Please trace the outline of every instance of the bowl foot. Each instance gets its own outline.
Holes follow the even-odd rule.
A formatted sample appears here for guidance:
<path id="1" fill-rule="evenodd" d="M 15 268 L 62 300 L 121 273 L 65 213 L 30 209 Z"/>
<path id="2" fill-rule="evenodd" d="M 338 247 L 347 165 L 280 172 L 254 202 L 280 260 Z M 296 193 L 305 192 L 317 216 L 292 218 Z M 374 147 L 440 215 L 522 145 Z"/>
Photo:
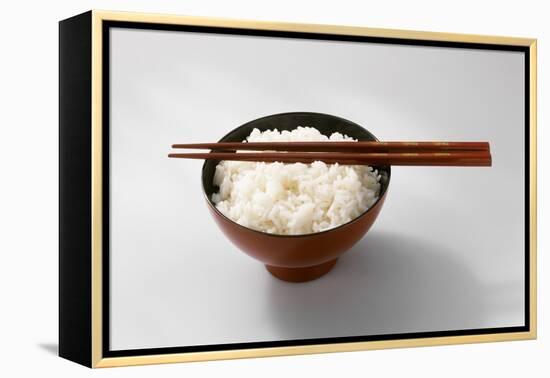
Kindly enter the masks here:
<path id="1" fill-rule="evenodd" d="M 304 282 L 314 280 L 321 277 L 327 273 L 333 268 L 337 261 L 337 258 L 321 264 L 308 267 L 298 268 L 291 268 L 281 267 L 266 265 L 266 268 L 272 275 L 281 280 L 291 282 Z"/>

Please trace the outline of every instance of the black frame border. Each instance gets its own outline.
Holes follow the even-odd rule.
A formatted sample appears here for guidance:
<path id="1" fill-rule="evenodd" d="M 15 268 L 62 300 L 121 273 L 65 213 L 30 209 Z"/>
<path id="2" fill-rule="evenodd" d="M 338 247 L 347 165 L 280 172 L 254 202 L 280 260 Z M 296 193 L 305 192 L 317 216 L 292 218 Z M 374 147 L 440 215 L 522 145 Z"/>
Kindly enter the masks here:
<path id="1" fill-rule="evenodd" d="M 91 256 L 91 225 L 92 181 L 91 166 L 92 144 L 90 128 L 91 123 L 92 63 L 92 12 L 87 12 L 59 22 L 59 193 L 59 258 L 58 263 L 59 273 L 59 321 L 58 326 L 59 356 L 86 366 L 92 367 L 92 312 L 91 293 L 92 289 Z"/>
<path id="2" fill-rule="evenodd" d="M 103 234 L 102 285 L 102 357 L 120 357 L 233 350 L 328 344 L 409 339 L 495 334 L 530 331 L 530 214 L 530 181 L 531 175 L 530 166 L 531 162 L 530 155 L 530 99 L 530 48 L 526 46 L 426 40 L 399 38 L 341 35 L 318 33 L 282 31 L 236 28 L 182 25 L 125 21 L 103 21 L 102 23 L 102 105 L 103 109 L 102 120 L 102 133 L 103 208 L 102 230 Z M 525 143 L 525 257 L 524 326 L 404 333 L 375 335 L 287 340 L 204 345 L 118 350 L 109 350 L 110 333 L 109 244 L 110 177 L 109 162 L 110 75 L 109 65 L 110 59 L 110 45 L 109 32 L 111 28 L 188 32 L 264 37 L 268 37 L 385 44 L 416 46 L 523 52 L 525 57 L 524 63 L 525 107 L 524 111 Z"/>

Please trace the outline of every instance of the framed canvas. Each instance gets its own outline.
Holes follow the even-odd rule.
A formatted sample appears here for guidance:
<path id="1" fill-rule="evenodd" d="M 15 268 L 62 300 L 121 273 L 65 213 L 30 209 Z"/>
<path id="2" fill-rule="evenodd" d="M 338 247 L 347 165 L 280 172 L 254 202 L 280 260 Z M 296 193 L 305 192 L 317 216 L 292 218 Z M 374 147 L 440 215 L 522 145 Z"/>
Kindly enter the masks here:
<path id="1" fill-rule="evenodd" d="M 60 154 L 59 355 L 89 367 L 100 367 L 481 342 L 533 339 L 536 333 L 536 39 L 319 25 L 262 22 L 165 15 L 91 11 L 59 22 Z M 387 141 L 489 141 L 492 157 L 491 167 L 391 167 L 378 165 L 370 173 L 378 179 L 368 210 L 352 218 L 297 235 L 284 235 L 277 230 L 299 224 L 304 208 L 292 207 L 286 213 L 291 221 L 270 220 L 273 231 L 256 227 L 249 218 L 236 220 L 220 208 L 216 198 L 223 185 L 216 159 L 198 160 L 168 159 L 173 143 L 243 141 L 254 129 L 288 131 L 300 127 L 319 136 Z M 268 197 L 246 197 L 238 206 L 254 209 Z M 318 197 L 308 197 L 312 214 L 319 209 Z M 330 191 L 335 187 L 315 179 L 309 183 Z M 271 191 L 275 179 L 256 177 Z M 353 213 L 355 200 L 341 200 Z"/>

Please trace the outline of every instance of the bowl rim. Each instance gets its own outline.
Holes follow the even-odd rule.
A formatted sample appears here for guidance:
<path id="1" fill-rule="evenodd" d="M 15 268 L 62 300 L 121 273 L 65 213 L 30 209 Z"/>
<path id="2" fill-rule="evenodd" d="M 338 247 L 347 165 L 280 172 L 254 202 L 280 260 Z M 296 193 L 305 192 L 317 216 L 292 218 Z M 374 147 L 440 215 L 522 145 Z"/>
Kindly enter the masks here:
<path id="1" fill-rule="evenodd" d="M 335 227 L 318 232 L 307 233 L 303 234 L 275 234 L 250 228 L 242 225 L 231 219 L 224 214 L 216 207 L 208 196 L 204 187 L 203 178 L 204 173 L 208 159 L 205 159 L 202 166 L 201 173 L 201 185 L 202 191 L 207 203 L 212 210 L 226 220 L 240 228 L 254 233 L 258 233 L 265 236 L 284 238 L 299 238 L 310 237 L 335 231 L 357 222 L 378 205 L 381 200 L 385 197 L 389 187 L 391 176 L 391 166 L 387 166 L 387 183 L 384 189 L 379 195 L 376 201 L 366 210 L 358 216 L 347 222 Z M 317 115 L 326 116 L 346 122 L 362 129 L 372 136 L 375 141 L 379 141 L 377 137 L 368 130 L 357 123 L 341 117 L 329 114 L 316 112 L 302 112 L 285 112 L 263 116 L 247 122 L 233 129 L 224 135 L 218 142 L 222 141 L 238 129 L 246 126 L 253 122 L 268 118 L 286 115 Z"/>

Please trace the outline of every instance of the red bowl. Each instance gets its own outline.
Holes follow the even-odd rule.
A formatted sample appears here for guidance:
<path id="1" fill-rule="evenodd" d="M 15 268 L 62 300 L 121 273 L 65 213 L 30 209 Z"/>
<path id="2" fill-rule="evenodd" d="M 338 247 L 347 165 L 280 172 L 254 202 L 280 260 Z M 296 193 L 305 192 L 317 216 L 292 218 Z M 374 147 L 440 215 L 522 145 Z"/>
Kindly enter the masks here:
<path id="1" fill-rule="evenodd" d="M 254 230 L 238 224 L 225 216 L 217 209 L 211 199 L 213 194 L 219 189 L 212 184 L 215 168 L 219 161 L 207 159 L 203 165 L 202 176 L 203 189 L 210 212 L 219 227 L 228 239 L 242 251 L 265 264 L 268 271 L 282 281 L 301 282 L 313 280 L 322 276 L 330 271 L 340 256 L 347 251 L 362 238 L 374 223 L 384 203 L 390 179 L 391 170 L 389 166 L 375 167 L 381 176 L 381 188 L 378 200 L 365 212 L 351 221 L 342 225 L 322 232 L 298 235 L 278 235 Z M 318 129 L 327 136 L 334 132 L 339 132 L 359 140 L 377 140 L 371 133 L 353 122 L 327 114 L 301 112 L 277 114 L 255 120 L 242 125 L 223 137 L 220 141 L 243 141 L 255 127 L 262 131 L 270 129 L 291 130 L 299 126 L 310 126 Z"/>

